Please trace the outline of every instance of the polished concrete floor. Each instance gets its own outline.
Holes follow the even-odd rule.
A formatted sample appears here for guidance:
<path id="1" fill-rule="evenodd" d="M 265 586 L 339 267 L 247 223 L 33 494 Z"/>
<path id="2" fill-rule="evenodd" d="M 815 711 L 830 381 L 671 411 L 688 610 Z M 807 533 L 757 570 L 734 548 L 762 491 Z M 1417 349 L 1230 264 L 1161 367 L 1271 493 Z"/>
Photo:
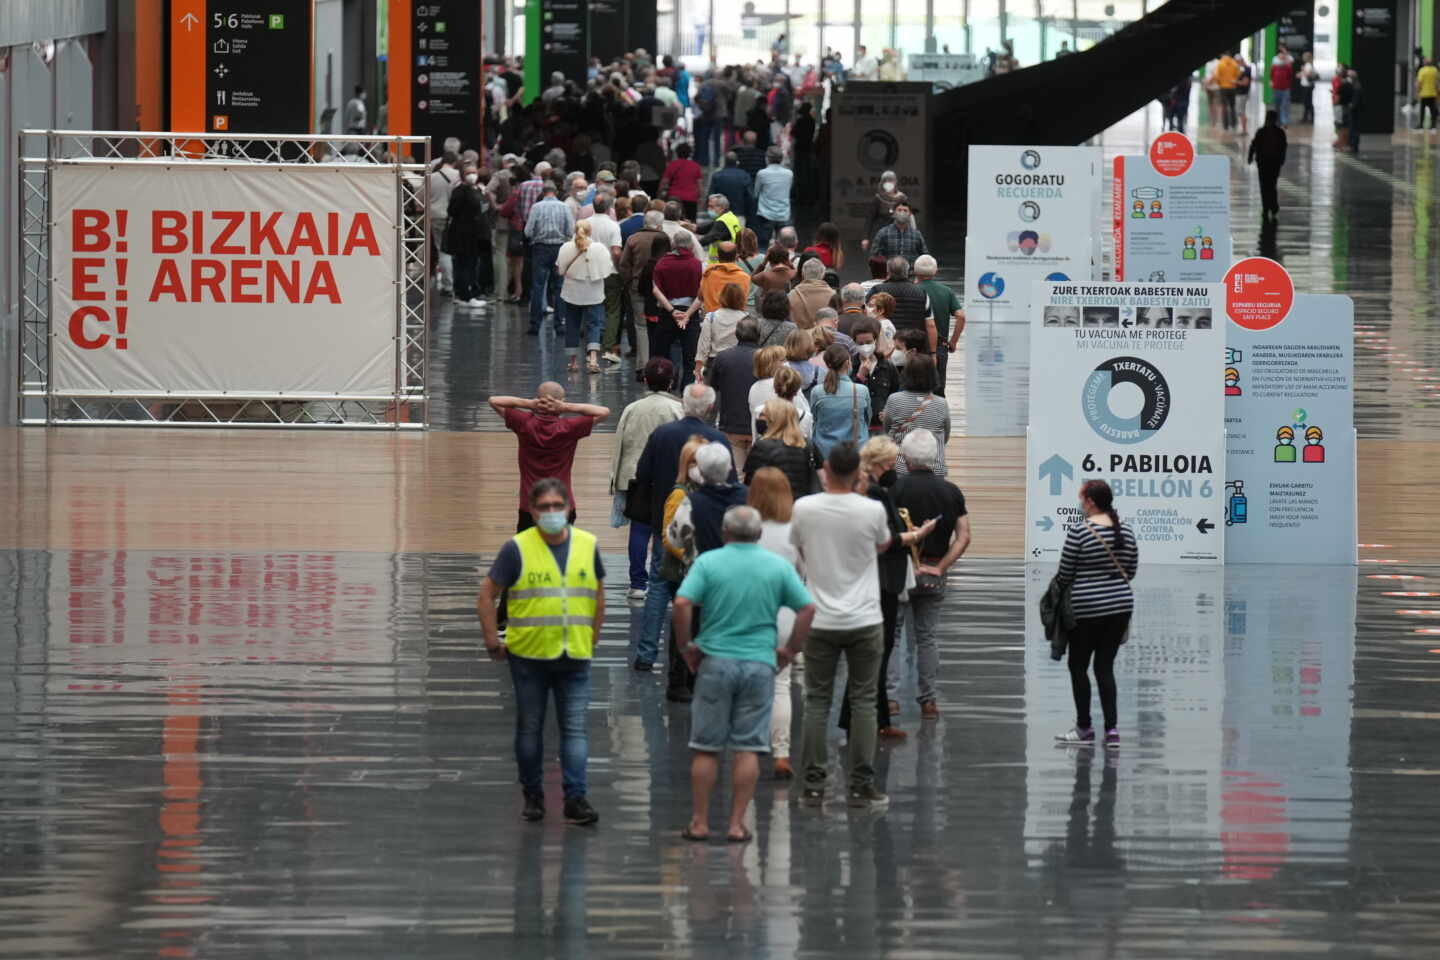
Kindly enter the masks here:
<path id="1" fill-rule="evenodd" d="M 1032 611 L 1049 571 L 1022 566 L 1016 550 L 1024 389 L 1024 338 L 973 322 L 950 377 L 957 463 L 987 545 L 957 567 L 943 625 L 941 720 L 921 722 L 908 680 L 901 723 L 910 739 L 881 748 L 880 767 L 893 803 L 883 816 L 798 806 L 794 788 L 766 780 L 756 794 L 753 845 L 688 845 L 677 836 L 688 815 L 688 708 L 667 705 L 659 679 L 625 669 L 634 621 L 614 576 L 590 713 L 591 797 L 603 817 L 596 829 L 521 824 L 511 751 L 513 701 L 505 673 L 478 655 L 473 591 L 512 503 L 514 479 L 487 395 L 530 392 L 542 376 L 563 376 L 563 351 L 527 338 L 513 309 L 457 318 L 442 304 L 434 316 L 434 432 L 415 436 L 3 431 L 0 523 L 0 957 L 1035 957 L 1432 956 L 1440 952 L 1436 779 L 1440 774 L 1440 536 L 1430 478 L 1440 452 L 1440 349 L 1435 302 L 1440 201 L 1429 192 L 1439 147 L 1404 133 L 1347 158 L 1295 138 L 1275 237 L 1260 234 L 1257 189 L 1238 166 L 1233 180 L 1236 251 L 1273 250 L 1307 289 L 1357 298 L 1362 563 L 1357 567 L 1142 568 L 1135 628 L 1119 663 L 1124 749 L 1111 755 L 1054 748 L 1049 737 L 1071 723 L 1067 674 L 1047 658 Z M 607 437 L 583 445 L 582 513 L 602 513 Z M 567 378 L 572 394 L 620 408 L 638 388 L 616 373 Z M 1136 150 L 1156 129 L 1139 116 L 1106 136 L 1106 154 Z M 960 239 L 930 232 L 948 276 L 958 272 Z M 608 565 L 621 572 L 620 536 L 604 530 Z M 1234 149 L 1207 130 L 1202 148 Z"/>

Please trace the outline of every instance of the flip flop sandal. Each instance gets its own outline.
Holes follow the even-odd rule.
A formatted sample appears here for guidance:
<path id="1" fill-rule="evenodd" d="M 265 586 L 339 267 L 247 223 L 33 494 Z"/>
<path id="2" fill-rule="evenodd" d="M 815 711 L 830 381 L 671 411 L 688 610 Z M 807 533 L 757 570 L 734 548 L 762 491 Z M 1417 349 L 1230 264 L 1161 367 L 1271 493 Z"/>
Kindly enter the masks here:
<path id="1" fill-rule="evenodd" d="M 707 834 L 704 835 L 693 833 L 687 825 L 680 834 L 682 838 L 688 841 L 699 843 L 708 842 L 711 837 Z"/>
<path id="2" fill-rule="evenodd" d="M 738 837 L 730 836 L 727 833 L 726 839 L 727 843 L 740 844 L 745 844 L 750 843 L 753 839 L 753 834 L 747 828 L 742 835 Z"/>

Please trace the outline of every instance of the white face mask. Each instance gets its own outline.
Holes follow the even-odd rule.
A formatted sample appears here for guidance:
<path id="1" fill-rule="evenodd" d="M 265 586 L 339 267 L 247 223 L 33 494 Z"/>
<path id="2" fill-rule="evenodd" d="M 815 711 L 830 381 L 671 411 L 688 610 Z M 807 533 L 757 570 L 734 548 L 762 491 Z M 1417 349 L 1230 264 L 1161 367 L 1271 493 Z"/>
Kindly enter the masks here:
<path id="1" fill-rule="evenodd" d="M 464 177 L 465 182 L 472 185 L 478 182 L 478 173 L 466 173 Z"/>
<path id="2" fill-rule="evenodd" d="M 875 350 L 875 344 L 871 343 L 857 345 L 857 351 L 862 358 L 868 359 L 874 356 Z"/>
<path id="3" fill-rule="evenodd" d="M 695 485 L 704 485 L 703 477 L 698 465 L 692 463 L 688 470 L 688 477 Z"/>
<path id="4" fill-rule="evenodd" d="M 907 353 L 904 349 L 898 348 L 892 352 L 891 359 L 893 364 L 898 367 L 903 367 L 907 358 Z"/>

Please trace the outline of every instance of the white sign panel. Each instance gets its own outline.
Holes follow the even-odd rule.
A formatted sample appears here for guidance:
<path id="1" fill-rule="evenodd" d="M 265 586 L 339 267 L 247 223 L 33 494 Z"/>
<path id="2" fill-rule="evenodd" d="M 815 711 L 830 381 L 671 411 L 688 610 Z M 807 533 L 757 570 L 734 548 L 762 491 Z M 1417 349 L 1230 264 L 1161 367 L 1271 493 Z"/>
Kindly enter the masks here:
<path id="1" fill-rule="evenodd" d="M 1027 438 L 1027 560 L 1058 560 L 1068 526 L 1079 521 L 1078 486 L 1090 477 L 1107 480 L 1113 489 L 1118 510 L 1135 532 L 1144 563 L 1221 564 L 1224 557 L 1223 491 L 1225 474 L 1224 399 L 1214 380 L 1224 348 L 1224 294 L 1220 285 L 1136 285 L 1092 283 L 1043 285 L 1036 291 L 1031 330 L 1030 422 Z"/>
<path id="2" fill-rule="evenodd" d="M 1231 319 L 1227 324 L 1224 381 L 1228 443 L 1225 513 L 1228 561 L 1293 564 L 1351 564 L 1357 562 L 1356 453 L 1353 419 L 1353 302 L 1346 296 L 1298 295 L 1282 323 L 1263 329 L 1253 329 Z"/>
<path id="3" fill-rule="evenodd" d="M 1148 156 L 1115 157 L 1112 187 L 1112 224 L 1114 232 L 1116 279 L 1146 283 L 1221 283 L 1233 260 L 1229 224 L 1229 157 L 1218 155 L 1195 155 L 1193 144 L 1181 134 L 1171 132 L 1155 139 Z"/>
<path id="4" fill-rule="evenodd" d="M 1101 189 L 1100 148 L 1035 146 L 971 146 L 969 157 L 967 220 L 965 304 L 969 319 L 1024 323 L 1029 321 L 1030 297 L 1037 280 L 1076 281 L 1093 279 L 1093 236 L 1100 226 L 1094 218 L 1096 199 Z"/>
<path id="5" fill-rule="evenodd" d="M 192 164 L 113 167 L 89 163 L 59 165 L 52 174 L 54 291 L 53 388 L 60 395 L 214 395 L 320 397 L 381 397 L 395 393 L 396 204 L 393 171 L 380 167 L 334 168 Z"/>

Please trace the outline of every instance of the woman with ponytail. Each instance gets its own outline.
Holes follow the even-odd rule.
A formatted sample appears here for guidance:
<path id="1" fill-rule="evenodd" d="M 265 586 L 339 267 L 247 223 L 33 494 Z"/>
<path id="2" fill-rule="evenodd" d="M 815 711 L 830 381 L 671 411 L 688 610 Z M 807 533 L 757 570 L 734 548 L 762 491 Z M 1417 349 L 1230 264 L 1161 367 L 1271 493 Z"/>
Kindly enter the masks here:
<path id="1" fill-rule="evenodd" d="M 872 413 L 870 391 L 854 383 L 850 378 L 851 358 L 849 350 L 841 343 L 832 343 L 824 350 L 823 357 L 827 372 L 823 380 L 812 388 L 809 396 L 812 415 L 814 419 L 813 439 L 822 459 L 826 458 L 833 447 L 841 443 L 850 443 L 858 447 L 867 436 Z"/>
<path id="2" fill-rule="evenodd" d="M 1057 576 L 1059 583 L 1071 586 L 1071 602 L 1076 619 L 1076 629 L 1068 635 L 1068 664 L 1077 714 L 1075 729 L 1056 737 L 1059 743 L 1090 747 L 1096 740 L 1091 718 L 1091 694 L 1088 672 L 1092 659 L 1104 717 L 1104 747 L 1118 750 L 1120 740 L 1117 725 L 1117 697 L 1114 663 L 1120 647 L 1126 640 L 1134 603 L 1131 583 L 1138 567 L 1138 548 L 1132 530 L 1121 521 L 1113 503 L 1113 492 L 1106 481 L 1091 478 L 1081 486 L 1079 502 L 1084 519 L 1068 529 Z"/>

